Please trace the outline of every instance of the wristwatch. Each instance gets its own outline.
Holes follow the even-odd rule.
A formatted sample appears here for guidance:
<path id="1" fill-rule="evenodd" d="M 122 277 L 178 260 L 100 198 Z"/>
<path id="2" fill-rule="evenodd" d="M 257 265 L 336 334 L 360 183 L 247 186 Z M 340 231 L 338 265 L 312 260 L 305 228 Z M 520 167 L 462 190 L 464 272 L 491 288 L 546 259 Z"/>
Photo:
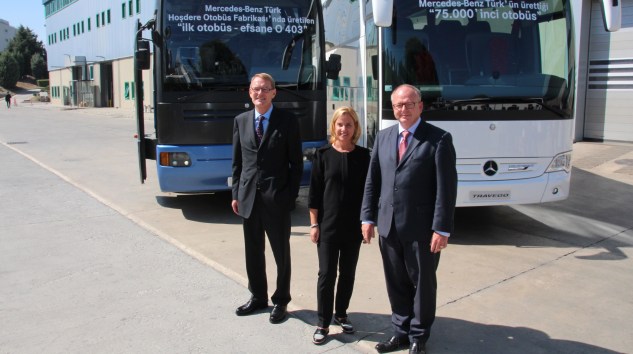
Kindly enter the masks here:
<path id="1" fill-rule="evenodd" d="M 317 223 L 313 224 L 312 225 L 311 223 L 310 228 L 318 228 L 319 226 L 319 224 Z"/>

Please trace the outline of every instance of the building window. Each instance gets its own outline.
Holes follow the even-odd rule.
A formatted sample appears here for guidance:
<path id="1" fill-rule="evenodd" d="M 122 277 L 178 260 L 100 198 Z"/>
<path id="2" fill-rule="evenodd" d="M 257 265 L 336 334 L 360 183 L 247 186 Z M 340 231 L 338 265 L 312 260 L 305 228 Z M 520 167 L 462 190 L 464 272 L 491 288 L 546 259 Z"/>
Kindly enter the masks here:
<path id="1" fill-rule="evenodd" d="M 101 21 L 102 19 L 101 24 L 103 26 L 105 26 L 106 23 L 105 12 L 104 10 L 101 14 Z"/>
<path id="2" fill-rule="evenodd" d="M 126 17 L 126 3 L 122 3 L 122 18 L 125 19 Z"/>
<path id="3" fill-rule="evenodd" d="M 87 28 L 89 32 L 91 29 L 91 18 L 88 18 L 87 21 Z"/>
<path id="4" fill-rule="evenodd" d="M 339 101 L 340 99 L 340 87 L 340 78 L 338 78 L 334 80 L 331 80 L 332 93 L 332 97 L 331 95 L 333 101 Z"/>
<path id="5" fill-rule="evenodd" d="M 133 14 L 133 2 L 134 1 L 130 0 L 128 2 L 128 12 L 129 16 L 132 16 Z"/>
<path id="6" fill-rule="evenodd" d="M 96 24 L 97 28 L 100 27 L 100 15 L 98 14 L 96 14 Z"/>
<path id="7" fill-rule="evenodd" d="M 140 0 L 136 0 L 136 13 L 139 14 L 140 14 L 141 11 L 140 6 Z"/>
<path id="8" fill-rule="evenodd" d="M 111 12 L 109 8 L 107 11 L 107 23 L 110 24 L 111 22 Z"/>
<path id="9" fill-rule="evenodd" d="M 94 65 L 91 65 L 89 68 L 89 78 L 90 80 L 94 80 Z"/>

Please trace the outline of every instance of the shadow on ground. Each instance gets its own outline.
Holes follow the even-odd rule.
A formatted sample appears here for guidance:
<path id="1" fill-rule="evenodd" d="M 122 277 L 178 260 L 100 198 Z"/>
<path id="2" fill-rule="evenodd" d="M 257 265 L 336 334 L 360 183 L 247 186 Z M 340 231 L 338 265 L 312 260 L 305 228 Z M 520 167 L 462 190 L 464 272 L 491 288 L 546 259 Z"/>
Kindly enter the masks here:
<path id="1" fill-rule="evenodd" d="M 437 317 L 433 327 L 434 331 L 427 345 L 428 349 L 434 353 L 491 354 L 524 353 L 587 353 L 604 354 L 617 352 L 592 345 L 574 341 L 555 339 L 542 331 L 524 327 L 515 327 L 483 324 L 459 319 L 444 317 Z M 334 324 L 330 328 L 331 334 L 327 341 L 336 341 L 342 344 L 360 343 L 362 347 L 371 349 L 379 342 L 389 339 L 392 334 L 389 315 L 366 313 L 350 313 L 349 317 L 355 325 L 356 332 L 352 334 L 344 334 Z M 300 310 L 290 313 L 295 317 L 310 325 L 317 323 L 317 316 L 315 311 L 309 310 Z M 369 329 L 382 328 L 378 332 Z"/>
<path id="2" fill-rule="evenodd" d="M 242 224 L 242 219 L 233 213 L 231 207 L 231 201 L 232 197 L 230 192 L 218 192 L 210 194 L 176 194 L 168 196 L 162 195 L 156 197 L 157 203 L 163 207 L 174 209 L 180 209 L 185 219 L 196 222 L 218 224 Z M 309 226 L 309 218 L 307 204 L 307 188 L 302 188 L 294 210 L 291 215 L 292 221 L 292 227 Z M 293 232 L 292 235 L 305 236 L 304 232 Z"/>
<path id="3" fill-rule="evenodd" d="M 633 213 L 633 189 L 630 185 L 611 180 L 579 169 L 573 169 L 570 197 L 565 201 L 535 205 L 458 208 L 456 212 L 454 237 L 451 237 L 451 243 L 466 245 L 509 245 L 517 247 L 595 247 L 601 250 L 592 258 L 604 260 L 619 260 L 627 257 L 620 248 L 633 246 L 633 239 L 632 235 L 633 221 L 630 217 Z"/>

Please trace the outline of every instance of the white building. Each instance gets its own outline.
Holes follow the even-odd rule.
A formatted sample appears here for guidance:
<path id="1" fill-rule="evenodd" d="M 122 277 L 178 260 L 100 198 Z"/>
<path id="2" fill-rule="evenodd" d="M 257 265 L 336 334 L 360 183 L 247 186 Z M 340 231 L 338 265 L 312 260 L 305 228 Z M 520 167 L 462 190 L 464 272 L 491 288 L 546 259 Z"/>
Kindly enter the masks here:
<path id="1" fill-rule="evenodd" d="M 596 0 L 573 0 L 577 40 L 578 45 L 576 49 L 579 54 L 576 112 L 576 123 L 575 136 L 576 140 L 603 140 L 633 142 L 633 93 L 633 0 L 619 0 L 622 11 L 622 26 L 620 30 L 612 33 L 605 31 L 600 2 Z"/>
<path id="2" fill-rule="evenodd" d="M 53 104 L 80 106 L 134 108 L 135 97 L 133 63 L 134 41 L 138 20 L 144 23 L 154 16 L 155 0 L 42 0 L 45 10 L 47 37 L 43 40 L 47 51 L 51 99 Z M 149 70 L 144 75 L 145 92 L 152 92 L 152 80 Z M 146 96 L 147 104 L 151 104 L 151 94 Z"/>
<path id="3" fill-rule="evenodd" d="M 17 29 L 11 26 L 10 25 L 8 21 L 1 19 L 0 20 L 0 52 L 3 52 L 7 47 L 9 43 L 15 35 L 17 31 Z"/>
<path id="4" fill-rule="evenodd" d="M 144 23 L 152 17 L 156 6 L 156 0 L 42 0 L 46 10 L 46 25 L 48 37 L 45 44 L 47 50 L 52 101 L 57 104 L 106 106 L 134 108 L 134 96 L 133 49 L 136 25 L 139 20 Z M 574 7 L 576 34 L 576 49 L 579 59 L 577 67 L 576 140 L 594 139 L 633 142 L 633 88 L 633 0 L 620 0 L 622 11 L 622 29 L 612 34 L 604 30 L 600 2 L 596 0 L 571 0 Z M 152 93 L 152 78 L 148 70 L 143 74 L 144 92 Z M 145 104 L 153 105 L 151 94 L 145 94 Z"/>

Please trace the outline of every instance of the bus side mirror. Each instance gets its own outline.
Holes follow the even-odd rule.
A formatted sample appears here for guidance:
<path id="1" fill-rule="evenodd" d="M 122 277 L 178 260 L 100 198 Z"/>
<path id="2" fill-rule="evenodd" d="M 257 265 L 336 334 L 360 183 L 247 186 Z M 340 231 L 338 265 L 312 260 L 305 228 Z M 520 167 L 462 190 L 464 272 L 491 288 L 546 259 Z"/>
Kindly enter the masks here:
<path id="1" fill-rule="evenodd" d="M 148 70 L 150 67 L 150 45 L 148 41 L 144 40 L 137 40 L 137 47 L 135 53 L 135 59 L 137 68 L 141 70 Z"/>
<path id="2" fill-rule="evenodd" d="M 339 73 L 342 67 L 341 62 L 341 55 L 335 54 L 331 54 L 326 62 L 326 75 L 327 79 L 335 80 L 339 78 Z"/>
<path id="3" fill-rule="evenodd" d="M 374 20 L 375 25 L 379 27 L 387 27 L 391 26 L 392 22 L 393 8 L 393 0 L 372 0 L 372 8 Z"/>
<path id="4" fill-rule="evenodd" d="M 606 31 L 613 32 L 618 31 L 621 27 L 621 16 L 622 18 L 621 9 L 621 4 L 622 0 L 602 0 L 601 4 L 603 15 L 604 26 Z"/>

